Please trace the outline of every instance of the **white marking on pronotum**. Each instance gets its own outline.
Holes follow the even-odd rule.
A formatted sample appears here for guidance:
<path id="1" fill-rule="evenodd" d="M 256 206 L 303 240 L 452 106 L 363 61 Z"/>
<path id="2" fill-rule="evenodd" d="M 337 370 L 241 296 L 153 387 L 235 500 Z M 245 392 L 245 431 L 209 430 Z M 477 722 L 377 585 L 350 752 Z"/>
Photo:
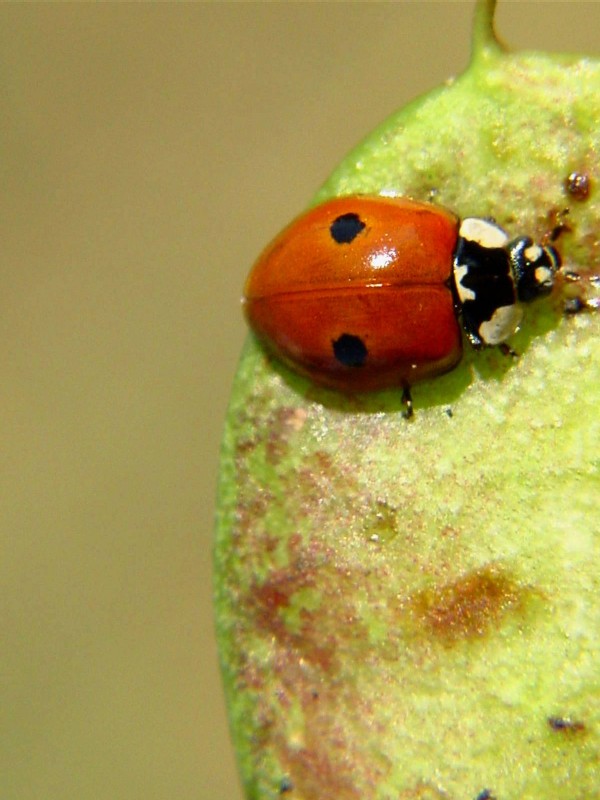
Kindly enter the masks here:
<path id="1" fill-rule="evenodd" d="M 538 286 L 548 287 L 552 287 L 554 280 L 553 272 L 550 268 L 546 267 L 537 267 L 534 273 L 535 279 Z"/>
<path id="2" fill-rule="evenodd" d="M 484 342 L 489 345 L 497 345 L 504 342 L 508 338 L 517 330 L 522 317 L 522 309 L 517 305 L 499 306 L 494 312 L 490 320 L 482 323 L 479 328 L 479 333 Z"/>
<path id="3" fill-rule="evenodd" d="M 465 239 L 476 243 L 487 248 L 500 248 L 505 247 L 508 242 L 508 234 L 499 226 L 491 221 L 474 217 L 476 218 L 465 218 L 460 225 L 459 235 Z"/>
<path id="4" fill-rule="evenodd" d="M 534 262 L 541 258 L 543 251 L 542 246 L 535 244 L 528 247 L 523 251 L 526 259 L 531 262 Z"/>
<path id="5" fill-rule="evenodd" d="M 476 296 L 474 291 L 462 285 L 462 280 L 467 274 L 469 270 L 467 265 L 461 264 L 456 264 L 454 268 L 454 273 L 456 289 L 461 303 L 463 303 L 468 300 L 475 300 Z"/>

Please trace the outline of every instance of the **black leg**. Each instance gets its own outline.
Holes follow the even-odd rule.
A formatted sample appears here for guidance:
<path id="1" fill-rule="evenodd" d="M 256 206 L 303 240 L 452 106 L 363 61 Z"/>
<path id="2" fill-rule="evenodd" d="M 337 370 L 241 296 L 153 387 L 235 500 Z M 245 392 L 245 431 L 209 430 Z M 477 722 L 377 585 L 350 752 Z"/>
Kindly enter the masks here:
<path id="1" fill-rule="evenodd" d="M 402 394 L 402 401 L 405 406 L 405 410 L 403 413 L 405 418 L 408 419 L 412 418 L 414 415 L 413 405 L 411 392 L 409 386 L 404 386 Z"/>
<path id="2" fill-rule="evenodd" d="M 514 350 L 506 343 L 503 342 L 498 345 L 499 350 L 503 355 L 507 357 L 509 356 L 514 358 L 518 358 L 518 353 Z"/>

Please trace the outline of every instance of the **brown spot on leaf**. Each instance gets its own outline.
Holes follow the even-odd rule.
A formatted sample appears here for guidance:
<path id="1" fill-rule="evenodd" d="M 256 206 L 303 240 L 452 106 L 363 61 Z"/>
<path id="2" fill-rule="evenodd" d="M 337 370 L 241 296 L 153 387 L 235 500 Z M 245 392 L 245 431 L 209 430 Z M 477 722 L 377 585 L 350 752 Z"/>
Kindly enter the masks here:
<path id="1" fill-rule="evenodd" d="M 467 574 L 455 581 L 420 592 L 414 600 L 413 609 L 420 621 L 438 638 L 449 644 L 461 639 L 483 636 L 492 624 L 497 622 L 510 611 L 515 611 L 523 607 L 526 592 L 500 570 L 491 567 L 487 567 Z"/>
<path id="2" fill-rule="evenodd" d="M 295 749 L 287 745 L 282 753 L 285 764 L 294 786 L 302 800 L 323 800 L 328 797 L 337 800 L 361 800 L 361 794 L 352 779 L 352 773 L 347 768 L 347 763 L 344 758 L 334 761 L 329 758 L 327 748 L 320 747 Z"/>
<path id="3" fill-rule="evenodd" d="M 440 529 L 439 533 L 440 537 L 450 539 L 456 539 L 459 535 L 459 531 L 451 525 L 447 525 Z"/>
<path id="4" fill-rule="evenodd" d="M 268 583 L 258 587 L 255 591 L 254 596 L 258 607 L 263 615 L 267 614 L 272 621 L 273 615 L 277 614 L 280 609 L 289 605 L 289 593 L 280 589 L 275 585 Z"/>
<path id="5" fill-rule="evenodd" d="M 287 454 L 289 439 L 291 435 L 300 431 L 304 425 L 308 414 L 304 409 L 292 407 L 280 407 L 269 415 L 265 428 L 268 432 L 265 447 L 265 455 L 267 463 L 274 465 L 278 464 Z"/>
<path id="6" fill-rule="evenodd" d="M 254 587 L 250 600 L 258 612 L 258 621 L 265 623 L 260 626 L 272 628 L 277 624 L 274 620 L 274 616 L 283 608 L 289 606 L 292 595 L 300 589 L 310 586 L 314 583 L 314 577 L 307 572 L 297 571 L 293 569 L 283 568 L 272 572 L 266 581 Z"/>
<path id="7" fill-rule="evenodd" d="M 253 617 L 256 628 L 267 633 L 275 639 L 285 656 L 284 660 L 301 658 L 324 671 L 329 671 L 335 652 L 335 639 L 319 625 L 320 610 L 313 611 L 306 609 L 300 610 L 301 630 L 294 630 L 284 616 L 283 612 L 291 605 L 294 594 L 300 590 L 312 587 L 315 583 L 314 569 L 305 564 L 301 566 L 281 569 L 272 572 L 267 580 L 254 587 L 248 599 L 248 608 Z M 281 665 L 283 669 L 289 669 L 289 664 Z"/>

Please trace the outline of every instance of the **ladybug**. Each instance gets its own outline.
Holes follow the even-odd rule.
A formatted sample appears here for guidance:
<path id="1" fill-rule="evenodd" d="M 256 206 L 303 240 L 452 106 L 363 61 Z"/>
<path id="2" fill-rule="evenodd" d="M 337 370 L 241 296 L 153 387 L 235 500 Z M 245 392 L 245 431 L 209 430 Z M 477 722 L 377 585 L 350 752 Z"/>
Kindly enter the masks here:
<path id="1" fill-rule="evenodd" d="M 462 329 L 474 348 L 503 344 L 517 330 L 522 314 L 521 304 L 550 293 L 561 260 L 551 245 L 534 243 L 528 236 L 510 240 L 505 230 L 489 219 L 470 217 L 460 220 L 455 214 L 439 206 L 400 197 L 348 196 L 329 200 L 298 217 L 269 244 L 251 270 L 245 286 L 243 304 L 248 323 L 260 341 L 282 362 L 319 384 L 348 393 L 375 391 L 395 386 L 401 387 L 411 415 L 410 387 L 417 382 L 447 372 L 456 366 L 462 357 Z"/>

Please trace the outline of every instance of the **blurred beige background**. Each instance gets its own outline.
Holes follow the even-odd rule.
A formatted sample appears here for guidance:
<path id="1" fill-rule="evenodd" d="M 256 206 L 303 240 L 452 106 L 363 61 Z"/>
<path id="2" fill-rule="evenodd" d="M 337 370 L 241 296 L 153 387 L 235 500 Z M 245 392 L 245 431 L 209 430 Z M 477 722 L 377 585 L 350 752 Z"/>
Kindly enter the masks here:
<path id="1" fill-rule="evenodd" d="M 245 273 L 263 244 L 304 205 L 342 155 L 396 107 L 460 70 L 467 61 L 471 2 L 400 2 L 393 4 L 2 5 L 0 9 L 0 171 L 1 535 L 0 797 L 7 800 L 239 800 L 241 796 L 228 739 L 213 634 L 211 604 L 211 539 L 220 434 L 230 387 L 245 331 L 237 303 Z M 505 2 L 499 9 L 498 28 L 516 46 L 599 52 L 599 4 Z"/>

